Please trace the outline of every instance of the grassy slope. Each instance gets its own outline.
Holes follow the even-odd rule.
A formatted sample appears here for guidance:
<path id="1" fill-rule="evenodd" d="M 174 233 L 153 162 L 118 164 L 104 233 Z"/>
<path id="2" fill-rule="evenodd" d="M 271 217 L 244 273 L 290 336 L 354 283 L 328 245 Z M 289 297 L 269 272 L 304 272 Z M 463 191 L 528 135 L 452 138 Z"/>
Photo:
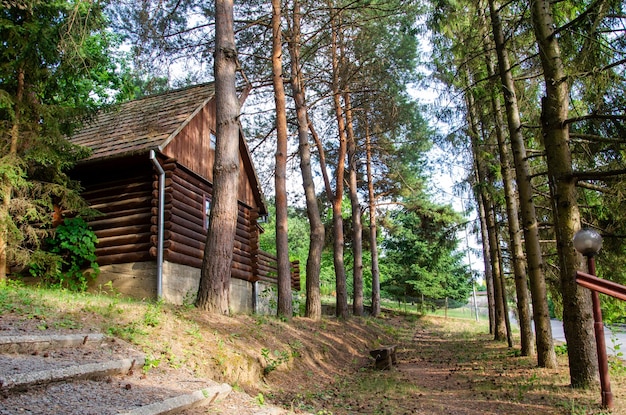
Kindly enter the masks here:
<path id="1" fill-rule="evenodd" d="M 567 360 L 561 355 L 561 368 L 555 372 L 535 368 L 533 359 L 516 356 L 516 350 L 492 341 L 484 325 L 472 321 L 390 314 L 380 319 L 355 318 L 343 322 L 328 317 L 318 323 L 301 317 L 287 323 L 270 317 L 244 315 L 231 317 L 207 315 L 189 306 L 174 306 L 160 303 L 132 301 L 114 297 L 90 294 L 73 294 L 60 291 L 0 285 L 0 329 L 5 330 L 19 326 L 31 332 L 80 331 L 95 330 L 125 339 L 144 351 L 148 357 L 146 370 L 172 370 L 182 367 L 190 368 L 200 377 L 206 377 L 242 388 L 254 396 L 260 393 L 287 406 L 319 413 L 346 414 L 459 413 L 600 414 L 598 390 L 574 391 L 567 386 Z M 390 342 L 399 343 L 399 367 L 391 371 L 379 372 L 373 370 L 368 350 Z M 626 381 L 624 364 L 615 363 L 612 372 L 612 385 L 617 407 L 613 414 L 626 414 Z M 463 402 L 457 413 L 447 410 L 453 402 Z"/>

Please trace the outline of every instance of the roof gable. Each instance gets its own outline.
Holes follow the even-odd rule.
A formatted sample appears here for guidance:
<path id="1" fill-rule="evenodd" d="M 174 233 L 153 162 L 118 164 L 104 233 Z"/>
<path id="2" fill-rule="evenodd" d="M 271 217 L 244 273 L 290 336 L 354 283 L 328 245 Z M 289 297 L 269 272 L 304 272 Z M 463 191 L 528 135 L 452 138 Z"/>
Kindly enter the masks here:
<path id="1" fill-rule="evenodd" d="M 69 138 L 72 143 L 90 148 L 93 153 L 80 164 L 88 164 L 92 162 L 117 159 L 147 153 L 150 149 L 164 154 L 179 135 L 207 106 L 215 94 L 214 83 L 207 83 L 146 97 L 121 104 L 108 111 L 101 111 L 91 121 Z M 253 197 L 257 204 L 260 214 L 266 214 L 265 202 L 258 178 L 245 140 L 240 130 L 239 138 L 241 159 L 248 178 Z M 202 157 L 197 153 L 194 157 Z M 204 177 L 210 180 L 210 175 Z"/>
<path id="2" fill-rule="evenodd" d="M 91 148 L 93 153 L 86 160 L 92 160 L 119 157 L 165 147 L 184 127 L 214 96 L 214 83 L 208 83 L 150 96 L 121 104 L 108 111 L 99 112 L 96 118 L 74 134 L 70 139 L 71 143 Z"/>

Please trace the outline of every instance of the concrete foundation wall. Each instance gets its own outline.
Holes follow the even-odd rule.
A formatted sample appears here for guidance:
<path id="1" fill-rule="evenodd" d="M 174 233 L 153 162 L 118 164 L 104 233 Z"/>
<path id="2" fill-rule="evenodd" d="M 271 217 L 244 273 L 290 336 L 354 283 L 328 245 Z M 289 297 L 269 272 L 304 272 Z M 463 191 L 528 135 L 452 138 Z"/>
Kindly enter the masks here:
<path id="1" fill-rule="evenodd" d="M 97 278 L 89 283 L 89 291 L 103 291 L 112 294 L 118 294 L 139 299 L 155 299 L 157 295 L 156 266 L 156 262 L 138 262 L 134 263 L 105 265 L 100 267 L 100 273 Z"/>
<path id="2" fill-rule="evenodd" d="M 195 300 L 199 286 L 200 274 L 200 269 L 189 266 L 182 265 L 164 261 L 163 266 L 163 298 L 168 302 L 179 305 L 186 304 L 192 304 Z"/>
<path id="3" fill-rule="evenodd" d="M 139 262 L 135 263 L 107 265 L 100 267 L 100 273 L 97 279 L 89 284 L 90 291 L 102 291 L 140 299 L 157 299 L 157 268 L 155 262 Z M 163 268 L 162 294 L 165 301 L 175 304 L 193 304 L 198 290 L 200 277 L 200 269 L 164 261 Z M 254 313 L 254 284 L 247 281 L 232 278 L 230 292 L 230 305 L 232 313 Z M 260 298 L 257 303 L 262 305 L 262 312 L 268 314 L 271 309 L 269 298 Z M 263 283 L 257 283 L 260 287 L 259 293 L 271 285 Z"/>
<path id="4" fill-rule="evenodd" d="M 273 285 L 266 282 L 259 281 L 255 284 L 257 284 L 257 296 L 256 313 L 262 315 L 276 315 L 277 311 L 277 287 Z"/>

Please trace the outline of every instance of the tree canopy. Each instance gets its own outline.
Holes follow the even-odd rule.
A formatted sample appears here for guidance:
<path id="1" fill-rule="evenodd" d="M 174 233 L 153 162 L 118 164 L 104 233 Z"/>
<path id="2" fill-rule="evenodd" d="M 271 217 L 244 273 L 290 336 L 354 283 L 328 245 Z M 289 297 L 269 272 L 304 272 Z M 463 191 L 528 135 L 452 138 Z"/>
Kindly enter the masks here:
<path id="1" fill-rule="evenodd" d="M 5 275 L 7 264 L 26 265 L 48 232 L 54 204 L 69 212 L 78 212 L 85 208 L 77 192 L 78 184 L 70 181 L 65 173 L 76 161 L 88 154 L 89 150 L 72 145 L 65 138 L 97 108 L 104 104 L 112 102 L 121 86 L 114 60 L 115 35 L 108 31 L 108 23 L 103 14 L 104 2 L 81 0 L 22 0 L 3 3 L 0 13 L 0 35 L 3 40 L 0 44 L 0 156 L 1 196 L 0 221 L 0 278 Z"/>

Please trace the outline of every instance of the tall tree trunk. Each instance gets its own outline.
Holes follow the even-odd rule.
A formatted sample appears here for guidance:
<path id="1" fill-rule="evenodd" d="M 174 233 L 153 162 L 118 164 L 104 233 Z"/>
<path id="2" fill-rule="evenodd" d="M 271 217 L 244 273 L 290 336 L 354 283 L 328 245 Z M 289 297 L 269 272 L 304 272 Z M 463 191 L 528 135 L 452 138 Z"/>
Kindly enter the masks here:
<path id="1" fill-rule="evenodd" d="M 286 179 L 287 171 L 287 124 L 285 94 L 283 79 L 282 60 L 281 0 L 272 0 L 272 31 L 273 35 L 272 58 L 272 75 L 276 113 L 277 149 L 275 159 L 275 193 L 276 215 L 276 242 L 278 277 L 278 294 L 277 315 L 289 319 L 293 316 L 291 285 L 291 268 L 289 259 L 288 236 L 288 215 Z"/>
<path id="2" fill-rule="evenodd" d="M 535 352 L 530 307 L 530 300 L 522 238 L 518 214 L 519 209 L 515 185 L 512 172 L 508 146 L 506 144 L 503 129 L 504 124 L 500 100 L 496 93 L 496 89 L 492 87 L 490 93 L 494 119 L 495 134 L 497 139 L 502 179 L 504 191 L 509 235 L 509 246 L 515 283 L 517 303 L 518 319 L 520 330 L 520 351 L 522 356 L 533 356 Z M 484 41 L 484 48 L 487 71 L 490 79 L 496 80 L 496 71 L 491 52 L 493 48 L 488 33 L 486 16 L 480 7 L 480 12 L 482 37 Z"/>
<path id="3" fill-rule="evenodd" d="M 237 65 L 237 53 L 234 39 L 233 16 L 233 0 L 215 0 L 215 19 L 216 33 L 214 67 L 216 107 L 216 139 L 215 160 L 213 172 L 214 178 L 210 221 L 202 266 L 200 282 L 196 305 L 206 311 L 225 314 L 229 314 L 229 299 L 232 258 L 238 213 L 239 141 L 240 128 L 239 121 L 240 105 L 236 94 L 235 77 Z"/>
<path id="4" fill-rule="evenodd" d="M 337 317 L 344 318 L 348 318 L 347 289 L 344 259 L 344 242 L 342 208 L 346 150 L 347 144 L 345 123 L 341 101 L 339 66 L 338 45 L 339 26 L 337 21 L 338 17 L 331 7 L 331 32 L 332 88 L 334 109 L 338 127 L 339 141 L 339 146 L 335 176 L 335 190 L 332 202 L 333 234 L 333 244 L 334 264 L 336 280 L 336 313 Z"/>
<path id="5" fill-rule="evenodd" d="M 479 190 L 479 196 L 482 200 L 484 210 L 488 244 L 489 248 L 489 255 L 491 272 L 493 284 L 493 300 L 494 320 L 493 331 L 494 339 L 498 341 L 502 341 L 506 339 L 506 327 L 503 294 L 501 280 L 502 269 L 498 252 L 498 235 L 496 231 L 496 216 L 492 198 L 487 187 L 492 181 L 488 176 L 487 167 L 485 163 L 484 155 L 485 151 L 482 147 L 479 141 L 479 130 L 477 124 L 478 120 L 475 101 L 470 91 L 466 94 L 468 103 L 468 110 L 470 121 L 470 137 L 472 141 L 472 150 L 474 154 L 476 168 L 476 172 L 478 176 Z"/>
<path id="6" fill-rule="evenodd" d="M 374 187 L 372 169 L 372 151 L 371 138 L 369 130 L 369 125 L 367 121 L 367 114 L 365 118 L 366 142 L 366 169 L 368 185 L 368 199 L 370 226 L 370 243 L 371 261 L 372 283 L 371 315 L 376 318 L 381 312 L 380 298 L 380 274 L 379 270 L 377 240 L 377 225 L 376 202 L 374 191 Z"/>
<path id="7" fill-rule="evenodd" d="M 494 340 L 499 341 L 504 341 L 507 337 L 506 318 L 504 292 L 504 286 L 503 282 L 498 243 L 498 236 L 496 228 L 496 215 L 491 197 L 486 190 L 482 190 L 483 205 L 485 205 L 488 236 L 489 240 L 491 265 L 494 285 L 494 299 L 495 323 Z"/>
<path id="8" fill-rule="evenodd" d="M 539 49 L 539 54 L 544 74 L 546 95 L 542 101 L 542 110 L 541 121 L 553 206 L 556 238 L 560 269 L 560 277 L 563 300 L 563 320 L 565 336 L 567 341 L 571 383 L 573 387 L 589 387 L 597 377 L 597 355 L 595 347 L 590 291 L 579 287 L 574 278 L 576 270 L 584 268 L 583 257 L 574 248 L 572 240 L 574 235 L 580 228 L 581 224 L 576 195 L 576 180 L 572 173 L 572 166 L 567 119 L 569 102 L 569 89 L 556 35 L 549 2 L 541 0 L 533 0 L 531 4 L 533 26 Z"/>
<path id="9" fill-rule="evenodd" d="M 520 214 L 522 221 L 529 281 L 533 307 L 532 308 L 534 324 L 538 367 L 557 368 L 557 362 L 553 342 L 547 297 L 543 258 L 540 245 L 539 230 L 530 178 L 530 170 L 528 165 L 514 82 L 504 42 L 505 40 L 498 11 L 500 7 L 492 0 L 489 3 L 491 15 L 492 26 L 498 60 L 498 64 L 507 117 L 507 121 L 513 156 L 520 206 Z"/>
<path id="10" fill-rule="evenodd" d="M 485 166 L 484 151 L 480 143 L 480 131 L 478 125 L 478 114 L 475 101 L 471 91 L 467 91 L 466 96 L 468 115 L 469 133 L 471 141 L 479 187 L 478 192 L 478 196 L 481 200 L 484 212 L 486 233 L 489 250 L 488 258 L 491 260 L 488 266 L 491 270 L 493 285 L 494 302 L 493 303 L 494 312 L 493 319 L 493 331 L 494 339 L 500 341 L 505 340 L 506 336 L 505 317 L 502 287 L 499 280 L 501 273 L 501 269 L 498 252 L 498 236 L 496 232 L 495 225 L 496 218 L 491 195 L 486 187 L 491 182 L 488 177 L 487 166 Z M 467 84 L 469 84 L 470 78 L 468 73 Z"/>
<path id="11" fill-rule="evenodd" d="M 346 108 L 346 122 L 348 146 L 347 150 L 348 154 L 349 192 L 351 204 L 352 218 L 352 239 L 353 261 L 353 315 L 358 316 L 363 316 L 363 269 L 362 246 L 362 232 L 361 209 L 358 196 L 357 170 L 358 166 L 357 159 L 357 151 L 356 138 L 354 133 L 352 111 L 350 95 L 347 91 L 344 95 L 344 101 Z"/>
<path id="12" fill-rule="evenodd" d="M 8 255 L 7 250 L 8 246 L 7 235 L 8 230 L 6 227 L 8 220 L 9 212 L 13 190 L 11 183 L 7 181 L 0 184 L 0 196 L 2 199 L 2 204 L 0 207 L 0 282 L 6 280 L 8 272 Z M 17 158 L 17 152 L 19 140 L 22 105 L 25 87 L 25 72 L 21 67 L 17 76 L 18 81 L 17 85 L 16 98 L 13 109 L 14 117 L 10 134 L 10 143 L 8 156 L 11 163 L 15 163 Z"/>
<path id="13" fill-rule="evenodd" d="M 288 45 L 291 57 L 291 85 L 295 104 L 298 128 L 300 164 L 310 229 L 310 241 L 306 267 L 306 295 L 305 316 L 315 320 L 321 319 L 320 271 L 321 267 L 321 257 L 324 244 L 325 230 L 321 220 L 311 165 L 311 154 L 308 133 L 307 109 L 306 105 L 302 74 L 300 68 L 300 57 L 301 15 L 299 1 L 295 0 L 293 4 L 293 25 L 290 32 L 291 34 Z"/>
<path id="14" fill-rule="evenodd" d="M 511 170 L 511 165 L 508 148 L 505 143 L 502 128 L 503 121 L 500 104 L 498 98 L 492 97 L 496 120 L 496 134 L 498 141 L 502 178 L 504 189 L 508 224 L 509 240 L 509 248 L 514 276 L 520 332 L 521 356 L 534 356 L 535 352 L 530 306 L 530 299 L 522 238 L 518 214 L 519 210 L 516 191 L 513 176 Z"/>
<path id="15" fill-rule="evenodd" d="M 504 262 L 502 252 L 502 248 L 499 243 L 497 247 L 498 262 L 500 265 L 500 277 L 498 282 L 500 285 L 502 306 L 506 331 L 506 339 L 509 348 L 513 347 L 511 323 L 510 322 L 510 315 L 508 305 L 508 296 L 506 290 L 506 280 L 503 266 Z M 494 213 L 495 219 L 494 223 L 495 229 L 495 234 L 499 236 L 501 235 L 501 231 L 494 205 Z"/>
<path id="16" fill-rule="evenodd" d="M 487 292 L 489 324 L 489 333 L 493 335 L 495 332 L 495 299 L 493 283 L 493 275 L 489 257 L 491 250 L 490 250 L 486 216 L 483 200 L 478 190 L 477 190 L 476 198 L 478 206 L 478 211 L 480 220 L 481 228 L 482 249 L 484 266 L 484 275 Z"/>

